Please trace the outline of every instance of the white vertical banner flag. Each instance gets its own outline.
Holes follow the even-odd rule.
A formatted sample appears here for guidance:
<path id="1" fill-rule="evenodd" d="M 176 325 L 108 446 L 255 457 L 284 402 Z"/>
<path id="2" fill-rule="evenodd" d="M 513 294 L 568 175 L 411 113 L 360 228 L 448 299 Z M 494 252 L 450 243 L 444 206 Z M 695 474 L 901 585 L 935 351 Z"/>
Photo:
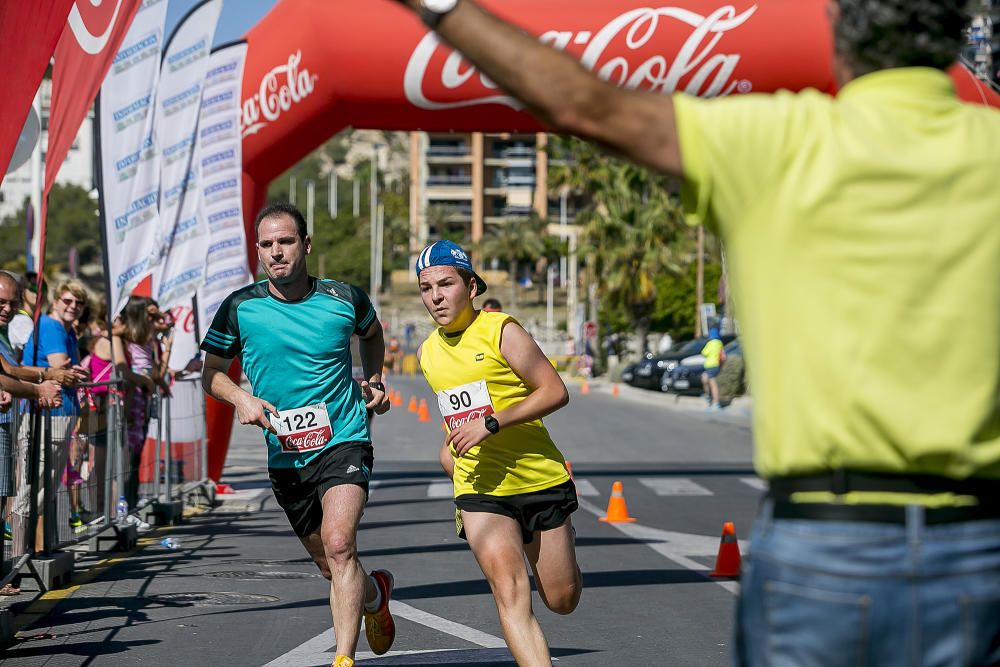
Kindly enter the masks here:
<path id="1" fill-rule="evenodd" d="M 200 335 L 204 335 L 223 300 L 233 291 L 250 283 L 251 277 L 247 265 L 247 242 L 243 221 L 242 198 L 242 162 L 240 122 L 242 79 L 248 44 L 241 42 L 220 48 L 212 53 L 211 63 L 206 79 L 198 132 L 201 178 L 201 213 L 209 227 L 205 280 L 198 292 L 197 300 Z"/>
<path id="2" fill-rule="evenodd" d="M 99 115 L 101 178 L 101 197 L 105 235 L 106 278 L 110 285 L 109 315 L 113 317 L 121 311 L 133 289 L 150 271 L 155 249 L 160 188 L 160 163 L 153 137 L 155 93 L 159 76 L 167 4 L 167 0 L 145 0 L 137 12 L 119 51 L 114 58 L 99 94 Z"/>
<path id="3" fill-rule="evenodd" d="M 205 252 L 209 230 L 198 213 L 198 194 L 201 177 L 195 139 L 211 49 L 223 0 L 204 0 L 183 19 L 170 39 L 162 61 L 154 125 L 154 141 L 161 154 L 160 207 L 159 214 L 158 261 L 153 273 L 153 296 L 163 308 L 169 308 L 191 298 L 204 279 Z"/>

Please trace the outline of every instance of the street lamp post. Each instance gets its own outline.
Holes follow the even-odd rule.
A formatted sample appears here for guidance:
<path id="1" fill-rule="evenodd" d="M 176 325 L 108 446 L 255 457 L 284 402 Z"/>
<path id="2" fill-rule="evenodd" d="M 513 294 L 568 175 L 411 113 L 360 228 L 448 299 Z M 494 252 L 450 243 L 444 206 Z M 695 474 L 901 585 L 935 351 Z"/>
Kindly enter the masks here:
<path id="1" fill-rule="evenodd" d="M 370 204 L 370 296 L 373 306 L 378 309 L 379 292 L 381 280 L 381 254 L 382 236 L 379 222 L 381 206 L 378 202 L 378 154 L 382 144 L 373 144 L 371 162 Z"/>

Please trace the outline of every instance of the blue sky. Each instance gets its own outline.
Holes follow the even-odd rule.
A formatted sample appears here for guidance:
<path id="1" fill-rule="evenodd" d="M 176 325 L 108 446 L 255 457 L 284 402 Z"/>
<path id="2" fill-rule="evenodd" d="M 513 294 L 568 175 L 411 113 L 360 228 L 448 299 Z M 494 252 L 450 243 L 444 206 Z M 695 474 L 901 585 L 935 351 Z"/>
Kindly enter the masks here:
<path id="1" fill-rule="evenodd" d="M 240 38 L 270 10 L 277 0 L 223 0 L 223 7 L 218 28 L 216 34 L 215 45 L 226 43 Z M 189 10 L 198 4 L 201 0 L 169 0 L 166 19 L 166 32 L 168 36 L 172 33 L 178 22 L 186 15 Z"/>

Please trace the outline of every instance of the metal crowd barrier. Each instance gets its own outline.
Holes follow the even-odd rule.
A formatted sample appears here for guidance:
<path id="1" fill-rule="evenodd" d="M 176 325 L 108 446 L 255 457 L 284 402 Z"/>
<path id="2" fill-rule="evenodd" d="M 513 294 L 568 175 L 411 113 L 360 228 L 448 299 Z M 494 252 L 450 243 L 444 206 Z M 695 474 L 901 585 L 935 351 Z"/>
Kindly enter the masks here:
<path id="1" fill-rule="evenodd" d="M 169 523 L 179 519 L 184 500 L 207 488 L 207 446 L 200 376 L 173 383 L 172 396 L 145 396 L 117 381 L 79 385 L 80 413 L 75 415 L 52 414 L 50 410 L 33 410 L 29 401 L 15 401 L 8 413 L 0 413 L 0 437 L 10 436 L 15 470 L 14 497 L 4 498 L 3 533 L 0 537 L 0 588 L 11 581 L 35 557 L 105 535 L 113 528 L 112 542 L 127 523 L 144 530 L 146 522 Z M 128 517 L 117 517 L 118 502 L 123 496 L 128 504 Z"/>

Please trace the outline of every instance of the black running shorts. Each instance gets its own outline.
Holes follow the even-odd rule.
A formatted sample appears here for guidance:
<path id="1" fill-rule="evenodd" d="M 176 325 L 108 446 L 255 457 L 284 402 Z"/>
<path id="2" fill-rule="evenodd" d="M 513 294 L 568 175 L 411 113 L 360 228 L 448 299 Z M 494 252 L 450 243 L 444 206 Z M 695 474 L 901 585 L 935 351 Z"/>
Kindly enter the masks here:
<path id="1" fill-rule="evenodd" d="M 322 499 L 327 490 L 335 486 L 346 484 L 355 484 L 363 488 L 367 496 L 373 461 L 373 449 L 371 444 L 366 442 L 350 442 L 334 445 L 302 468 L 269 469 L 269 475 L 276 500 L 285 513 L 296 535 L 303 538 L 321 529 L 323 515 Z"/>
<path id="2" fill-rule="evenodd" d="M 573 481 L 569 480 L 561 484 L 539 491 L 507 496 L 497 496 L 482 494 L 464 494 L 456 498 L 456 530 L 459 537 L 467 540 L 459 511 L 493 513 L 513 518 L 520 526 L 524 545 L 533 542 L 534 532 L 553 529 L 561 526 L 572 513 L 578 509 L 577 492 Z"/>

